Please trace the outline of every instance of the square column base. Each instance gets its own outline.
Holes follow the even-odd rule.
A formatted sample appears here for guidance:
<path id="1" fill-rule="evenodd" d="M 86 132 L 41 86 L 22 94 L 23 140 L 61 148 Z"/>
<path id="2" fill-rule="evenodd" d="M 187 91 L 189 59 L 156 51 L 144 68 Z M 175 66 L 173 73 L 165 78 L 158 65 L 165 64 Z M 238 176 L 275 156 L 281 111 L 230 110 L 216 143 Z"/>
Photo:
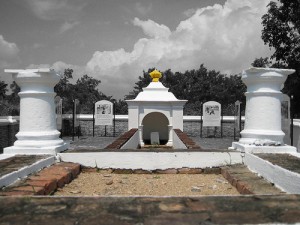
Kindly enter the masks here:
<path id="1" fill-rule="evenodd" d="M 295 153 L 297 152 L 297 148 L 293 146 L 286 145 L 280 146 L 259 146 L 244 144 L 242 144 L 238 142 L 233 142 L 232 145 L 232 147 L 229 147 L 229 150 L 235 150 L 243 152 L 252 153 Z"/>
<path id="2" fill-rule="evenodd" d="M 3 149 L 3 154 L 13 154 L 32 155 L 44 154 L 49 155 L 55 155 L 60 152 L 67 150 L 69 147 L 69 143 L 65 142 L 63 142 L 63 144 L 55 146 L 39 147 L 28 147 L 14 146 L 8 147 Z"/>

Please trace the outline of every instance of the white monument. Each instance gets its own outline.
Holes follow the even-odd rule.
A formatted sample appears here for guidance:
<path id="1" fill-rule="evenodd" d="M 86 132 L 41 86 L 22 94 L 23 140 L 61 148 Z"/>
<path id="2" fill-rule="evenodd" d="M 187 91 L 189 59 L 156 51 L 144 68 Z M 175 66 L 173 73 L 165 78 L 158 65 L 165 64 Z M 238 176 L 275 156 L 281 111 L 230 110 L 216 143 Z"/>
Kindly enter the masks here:
<path id="1" fill-rule="evenodd" d="M 60 133 L 57 129 L 56 120 L 55 105 L 54 100 L 55 94 L 53 89 L 55 85 L 59 81 L 60 77 L 55 71 L 47 68 L 47 69 L 5 70 L 6 73 L 11 73 L 16 83 L 20 86 L 21 90 L 19 94 L 20 98 L 20 127 L 19 131 L 16 135 L 17 139 L 13 146 L 4 149 L 4 154 L 53 154 L 67 149 L 69 145 L 59 138 Z"/>
<path id="2" fill-rule="evenodd" d="M 295 70 L 285 69 L 263 68 L 251 68 L 242 72 L 242 81 L 247 85 L 246 100 L 245 123 L 244 129 L 241 133 L 241 139 L 237 142 L 233 142 L 232 148 L 237 149 L 242 151 L 253 152 L 296 152 L 296 148 L 288 145 L 284 145 L 283 139 L 285 135 L 281 127 L 281 103 L 283 95 L 280 91 L 288 75 L 296 71 Z"/>
<path id="3" fill-rule="evenodd" d="M 134 100 L 127 100 L 128 108 L 128 126 L 129 130 L 133 128 L 138 128 L 139 134 L 139 143 L 142 148 L 145 144 L 145 142 L 150 143 L 151 135 L 157 139 L 159 138 L 160 145 L 165 143 L 168 146 L 173 146 L 173 129 L 179 129 L 183 130 L 183 107 L 187 100 L 178 100 L 172 92 L 168 92 L 168 88 L 164 87 L 162 83 L 158 81 L 161 76 L 161 72 L 155 70 L 149 74 L 153 79 L 151 83 L 139 93 Z"/>

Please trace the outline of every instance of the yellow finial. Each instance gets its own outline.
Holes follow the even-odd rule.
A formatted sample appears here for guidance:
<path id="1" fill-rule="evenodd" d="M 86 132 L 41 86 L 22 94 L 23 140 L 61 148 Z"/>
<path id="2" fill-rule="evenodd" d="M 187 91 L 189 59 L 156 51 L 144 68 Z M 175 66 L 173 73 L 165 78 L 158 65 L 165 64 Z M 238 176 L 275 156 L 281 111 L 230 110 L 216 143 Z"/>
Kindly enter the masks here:
<path id="1" fill-rule="evenodd" d="M 152 82 L 159 82 L 159 80 L 162 76 L 162 75 L 159 71 L 155 69 L 155 70 L 150 73 L 151 79 L 152 77 Z"/>

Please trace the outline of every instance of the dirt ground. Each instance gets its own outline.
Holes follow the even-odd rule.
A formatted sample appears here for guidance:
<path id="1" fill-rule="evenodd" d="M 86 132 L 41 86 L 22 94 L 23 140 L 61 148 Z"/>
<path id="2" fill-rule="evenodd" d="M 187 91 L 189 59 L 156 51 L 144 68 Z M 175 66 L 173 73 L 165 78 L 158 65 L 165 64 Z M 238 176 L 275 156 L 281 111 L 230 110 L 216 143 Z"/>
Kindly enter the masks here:
<path id="1" fill-rule="evenodd" d="M 59 196 L 189 196 L 212 195 L 239 195 L 236 189 L 230 185 L 222 175 L 208 174 L 115 174 L 99 171 L 101 172 L 83 172 L 73 181 L 57 191 L 54 195 Z"/>

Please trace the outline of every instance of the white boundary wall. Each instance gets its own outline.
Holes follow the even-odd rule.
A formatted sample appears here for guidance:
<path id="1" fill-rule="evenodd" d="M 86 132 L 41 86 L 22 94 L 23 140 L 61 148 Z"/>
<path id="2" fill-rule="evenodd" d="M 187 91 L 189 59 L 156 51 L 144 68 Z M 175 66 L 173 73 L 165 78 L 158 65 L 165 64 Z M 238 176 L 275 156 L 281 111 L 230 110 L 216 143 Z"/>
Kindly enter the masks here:
<path id="1" fill-rule="evenodd" d="M 109 152 L 87 153 L 58 153 L 58 156 L 61 161 L 79 163 L 84 166 L 91 167 L 96 167 L 102 169 L 112 168 L 113 169 L 133 169 L 154 170 L 159 169 L 182 168 L 186 167 L 189 168 L 196 168 L 217 167 L 242 163 L 241 152 L 142 152 L 138 151 L 122 152 L 115 152 L 107 151 Z"/>

